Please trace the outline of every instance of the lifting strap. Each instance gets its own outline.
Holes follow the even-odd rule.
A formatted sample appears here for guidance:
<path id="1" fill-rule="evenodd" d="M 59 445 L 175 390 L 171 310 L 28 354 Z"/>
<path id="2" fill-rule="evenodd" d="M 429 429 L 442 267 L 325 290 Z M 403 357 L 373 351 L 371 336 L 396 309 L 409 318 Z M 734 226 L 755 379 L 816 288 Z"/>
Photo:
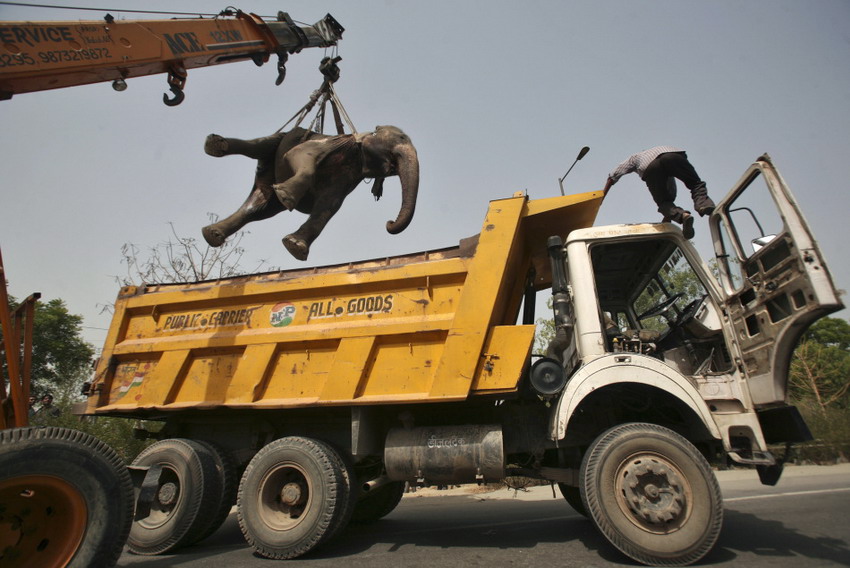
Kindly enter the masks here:
<path id="1" fill-rule="evenodd" d="M 335 125 L 338 134 L 345 134 L 343 122 L 344 119 L 352 133 L 358 133 L 344 108 L 333 86 L 340 76 L 340 71 L 337 64 L 342 58 L 338 56 L 333 58 L 327 56 L 320 62 L 319 70 L 325 77 L 321 86 L 312 93 L 307 103 L 291 118 L 275 132 L 283 131 L 292 121 L 297 119 L 293 128 L 298 128 L 317 103 L 321 103 L 318 110 L 307 131 L 324 133 L 325 110 L 329 102 L 334 116 Z"/>

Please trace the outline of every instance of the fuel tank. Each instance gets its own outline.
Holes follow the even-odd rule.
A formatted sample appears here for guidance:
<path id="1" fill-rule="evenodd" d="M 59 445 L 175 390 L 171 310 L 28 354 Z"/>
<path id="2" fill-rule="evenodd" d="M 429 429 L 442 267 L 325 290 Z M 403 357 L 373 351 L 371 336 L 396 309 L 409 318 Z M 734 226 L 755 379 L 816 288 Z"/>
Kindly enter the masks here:
<path id="1" fill-rule="evenodd" d="M 388 477 L 394 480 L 419 481 L 430 484 L 435 482 L 466 483 L 498 481 L 505 476 L 503 437 L 501 425 L 460 425 L 391 429 L 388 434 L 385 445 L 384 459 Z"/>

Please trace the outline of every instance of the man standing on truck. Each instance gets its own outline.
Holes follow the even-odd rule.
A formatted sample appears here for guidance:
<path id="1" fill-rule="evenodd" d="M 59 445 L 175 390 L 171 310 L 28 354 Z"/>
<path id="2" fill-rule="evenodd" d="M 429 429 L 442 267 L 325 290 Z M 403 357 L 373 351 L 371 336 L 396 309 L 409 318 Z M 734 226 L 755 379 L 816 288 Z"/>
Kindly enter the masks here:
<path id="1" fill-rule="evenodd" d="M 705 182 L 701 180 L 694 168 L 689 161 L 685 151 L 671 146 L 657 146 L 632 155 L 615 168 L 609 175 L 604 190 L 606 195 L 610 188 L 625 174 L 636 172 L 647 185 L 660 213 L 664 216 L 663 222 L 675 221 L 683 226 L 683 234 L 688 240 L 694 237 L 694 219 L 690 212 L 679 207 L 674 203 L 677 193 L 675 178 L 681 180 L 691 192 L 696 211 L 702 216 L 712 214 L 715 204 L 708 196 Z"/>

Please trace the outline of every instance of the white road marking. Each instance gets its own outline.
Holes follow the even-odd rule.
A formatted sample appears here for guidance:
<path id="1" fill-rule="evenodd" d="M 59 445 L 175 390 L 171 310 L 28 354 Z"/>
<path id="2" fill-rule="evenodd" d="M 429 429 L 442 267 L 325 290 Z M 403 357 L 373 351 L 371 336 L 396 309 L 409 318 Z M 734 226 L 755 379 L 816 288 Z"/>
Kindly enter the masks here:
<path id="1" fill-rule="evenodd" d="M 815 490 L 791 492 L 778 493 L 758 495 L 729 498 L 725 498 L 723 502 L 732 502 L 748 500 L 762 499 L 775 497 L 794 496 L 819 494 L 830 493 L 846 492 L 850 491 L 850 488 L 842 488 L 838 489 L 833 489 Z"/>

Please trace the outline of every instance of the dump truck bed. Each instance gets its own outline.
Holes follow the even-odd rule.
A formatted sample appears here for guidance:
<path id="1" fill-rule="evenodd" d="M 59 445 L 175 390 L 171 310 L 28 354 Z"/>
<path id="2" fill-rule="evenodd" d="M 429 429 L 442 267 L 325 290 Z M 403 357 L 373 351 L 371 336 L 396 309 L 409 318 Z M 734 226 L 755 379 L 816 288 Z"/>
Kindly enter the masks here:
<path id="1" fill-rule="evenodd" d="M 515 325 L 530 269 L 533 265 L 537 289 L 551 285 L 545 240 L 553 234 L 565 237 L 571 230 L 592 225 L 602 199 L 601 191 L 576 195 L 532 201 L 521 195 L 491 202 L 481 232 L 451 248 L 349 264 L 257 274 L 213 281 L 122 288 L 116 301 L 114 316 L 90 392 L 87 413 L 148 416 L 192 408 L 286 408 L 325 405 L 352 405 L 463 400 L 470 396 L 515 392 L 533 343 L 534 325 Z"/>

